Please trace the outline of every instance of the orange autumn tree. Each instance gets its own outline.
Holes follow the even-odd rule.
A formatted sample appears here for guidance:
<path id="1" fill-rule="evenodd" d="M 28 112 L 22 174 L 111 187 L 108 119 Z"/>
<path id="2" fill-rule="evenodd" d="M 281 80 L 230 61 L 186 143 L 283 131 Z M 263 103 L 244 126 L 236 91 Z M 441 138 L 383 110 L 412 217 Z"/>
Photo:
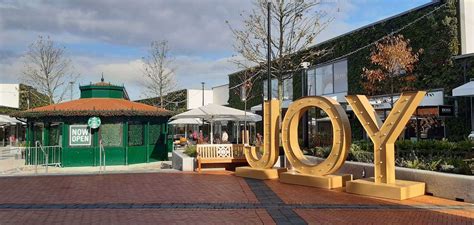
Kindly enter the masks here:
<path id="1" fill-rule="evenodd" d="M 370 56 L 371 63 L 374 65 L 374 69 L 363 68 L 363 79 L 362 86 L 370 95 L 381 94 L 385 94 L 388 89 L 393 96 L 395 91 L 399 92 L 409 90 L 413 90 L 416 77 L 413 73 L 414 67 L 419 60 L 419 56 L 423 50 L 421 49 L 414 53 L 412 49 L 409 45 L 410 39 L 405 39 L 402 35 L 394 36 L 391 35 L 383 39 L 379 42 L 375 44 L 375 47 Z M 391 96 L 391 105 L 393 108 L 393 99 Z"/>

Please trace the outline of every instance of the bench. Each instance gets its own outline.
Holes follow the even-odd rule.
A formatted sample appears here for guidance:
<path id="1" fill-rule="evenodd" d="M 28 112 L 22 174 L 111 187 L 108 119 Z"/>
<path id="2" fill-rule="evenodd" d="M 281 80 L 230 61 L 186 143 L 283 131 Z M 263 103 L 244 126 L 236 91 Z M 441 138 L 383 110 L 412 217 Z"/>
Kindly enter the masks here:
<path id="1" fill-rule="evenodd" d="M 244 146 L 236 144 L 198 144 L 196 148 L 197 156 L 198 172 L 200 172 L 203 164 L 230 164 L 245 163 L 247 162 L 244 153 Z"/>

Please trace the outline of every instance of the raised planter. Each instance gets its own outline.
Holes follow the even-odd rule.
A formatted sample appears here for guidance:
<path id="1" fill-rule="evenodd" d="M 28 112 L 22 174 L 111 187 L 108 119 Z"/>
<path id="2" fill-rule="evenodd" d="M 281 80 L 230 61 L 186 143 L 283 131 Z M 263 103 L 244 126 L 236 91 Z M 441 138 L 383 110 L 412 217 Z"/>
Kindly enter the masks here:
<path id="1" fill-rule="evenodd" d="M 474 176 L 437 172 L 424 170 L 396 167 L 396 179 L 424 182 L 426 185 L 426 193 L 431 195 L 448 199 L 463 201 L 473 203 L 474 201 Z M 346 173 L 353 174 L 353 179 L 358 179 L 362 178 L 362 172 L 365 168 L 365 177 L 372 177 L 374 174 L 374 164 L 357 162 L 347 161 L 337 173 Z M 315 159 L 319 162 L 322 161 L 322 158 L 310 157 Z"/>
<path id="2" fill-rule="evenodd" d="M 196 159 L 187 155 L 182 151 L 178 150 L 176 150 L 172 152 L 172 165 L 173 169 L 184 171 L 194 171 L 197 167 Z M 277 161 L 275 165 L 275 167 L 284 167 L 282 164 L 284 157 L 285 156 L 280 156 Z"/>
<path id="3" fill-rule="evenodd" d="M 178 150 L 176 150 L 172 152 L 172 165 L 173 169 L 184 171 L 194 171 L 196 167 L 196 162 L 194 157 L 191 157 L 187 155 L 183 152 Z"/>

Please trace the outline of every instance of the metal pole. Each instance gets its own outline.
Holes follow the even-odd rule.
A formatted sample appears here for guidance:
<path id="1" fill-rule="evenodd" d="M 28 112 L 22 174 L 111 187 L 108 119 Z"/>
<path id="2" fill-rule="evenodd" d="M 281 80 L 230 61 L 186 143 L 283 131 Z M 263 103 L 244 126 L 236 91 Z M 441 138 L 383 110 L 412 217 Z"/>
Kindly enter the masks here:
<path id="1" fill-rule="evenodd" d="M 37 174 L 38 158 L 38 141 L 36 141 L 35 146 L 35 174 Z"/>
<path id="2" fill-rule="evenodd" d="M 271 89 L 272 91 L 271 82 L 271 20 L 271 2 L 268 2 L 267 5 L 267 80 L 267 100 L 271 100 L 272 98 L 272 94 Z"/>
<path id="3" fill-rule="evenodd" d="M 45 159 L 46 164 L 45 162 L 46 166 L 46 170 L 45 168 L 46 173 L 48 173 L 48 168 L 49 156 L 49 152 L 47 147 L 46 146 L 46 151 L 43 153 L 45 153 L 46 161 Z"/>
<path id="4" fill-rule="evenodd" d="M 303 127 L 303 135 L 304 147 L 309 147 L 309 142 L 308 131 L 309 127 L 308 124 L 308 111 L 306 111 L 302 119 Z M 301 96 L 304 97 L 308 95 L 307 86 L 307 69 L 305 68 L 303 68 L 302 73 L 302 80 L 301 84 L 302 86 L 301 90 L 302 90 Z"/>
<path id="5" fill-rule="evenodd" d="M 71 87 L 70 88 L 70 99 L 72 102 L 73 96 L 73 86 L 74 82 L 72 81 L 70 82 L 69 82 Z"/>
<path id="6" fill-rule="evenodd" d="M 204 92 L 204 88 L 205 82 L 201 82 L 202 86 L 202 106 L 204 106 L 205 102 Z"/>

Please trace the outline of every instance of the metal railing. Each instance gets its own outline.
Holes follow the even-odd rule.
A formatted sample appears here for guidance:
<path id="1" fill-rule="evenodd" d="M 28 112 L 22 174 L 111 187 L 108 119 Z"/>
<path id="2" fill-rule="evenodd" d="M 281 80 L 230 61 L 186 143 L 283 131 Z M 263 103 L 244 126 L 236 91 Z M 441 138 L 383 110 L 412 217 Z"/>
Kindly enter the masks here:
<path id="1" fill-rule="evenodd" d="M 61 162 L 62 146 L 44 146 L 37 140 L 34 147 L 26 147 L 25 150 L 26 161 L 25 162 L 26 165 L 34 165 L 35 174 L 39 173 L 38 172 L 38 166 L 42 166 L 45 167 L 45 172 L 48 173 L 48 167 L 50 166 L 61 167 Z"/>
<path id="2" fill-rule="evenodd" d="M 101 139 L 99 142 L 99 173 L 105 172 L 106 170 L 106 153 Z"/>

